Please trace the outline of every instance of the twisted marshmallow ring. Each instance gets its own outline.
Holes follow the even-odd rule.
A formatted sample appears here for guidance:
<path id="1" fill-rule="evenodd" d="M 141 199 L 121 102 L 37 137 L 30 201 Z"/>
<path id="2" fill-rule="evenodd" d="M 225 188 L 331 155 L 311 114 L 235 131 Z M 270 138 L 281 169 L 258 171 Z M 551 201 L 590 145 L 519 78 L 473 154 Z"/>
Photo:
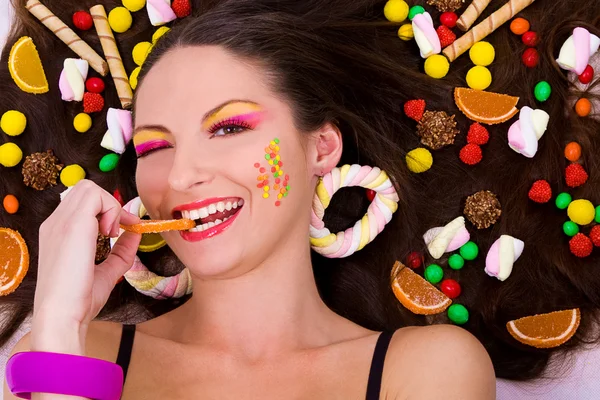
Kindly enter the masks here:
<path id="1" fill-rule="evenodd" d="M 399 197 L 391 181 L 385 172 L 376 167 L 364 166 L 354 164 L 335 168 L 320 179 L 317 186 L 312 208 L 310 230 L 310 242 L 313 250 L 322 255 L 329 258 L 341 258 L 346 257 L 361 249 L 383 231 L 384 227 L 391 219 L 398 206 Z M 369 206 L 366 214 L 350 228 L 335 234 L 331 233 L 324 225 L 323 218 L 325 210 L 329 205 L 332 197 L 340 188 L 357 186 L 373 190 L 377 193 L 374 199 Z"/>

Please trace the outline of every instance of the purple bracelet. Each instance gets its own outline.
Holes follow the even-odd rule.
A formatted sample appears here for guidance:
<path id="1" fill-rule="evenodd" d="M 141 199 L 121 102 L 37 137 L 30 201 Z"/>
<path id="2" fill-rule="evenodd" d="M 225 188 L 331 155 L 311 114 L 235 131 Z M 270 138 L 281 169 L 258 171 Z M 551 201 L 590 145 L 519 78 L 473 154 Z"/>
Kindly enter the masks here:
<path id="1" fill-rule="evenodd" d="M 119 365 L 103 360 L 81 356 L 46 352 L 21 352 L 13 355 L 9 360 L 6 366 L 6 380 L 11 393 L 19 398 L 30 399 L 32 393 L 50 393 L 77 396 L 98 400 L 119 400 L 122 392 L 123 382 L 123 371 Z"/>

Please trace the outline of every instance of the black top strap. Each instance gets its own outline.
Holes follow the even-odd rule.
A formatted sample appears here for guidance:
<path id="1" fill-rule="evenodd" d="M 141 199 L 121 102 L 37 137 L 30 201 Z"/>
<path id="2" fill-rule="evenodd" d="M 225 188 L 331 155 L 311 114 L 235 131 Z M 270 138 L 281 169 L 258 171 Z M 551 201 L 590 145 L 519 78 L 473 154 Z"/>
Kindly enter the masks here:
<path id="1" fill-rule="evenodd" d="M 382 332 L 379 337 L 376 344 L 372 360 L 368 381 L 366 400 L 379 400 L 380 396 L 383 369 L 385 358 L 389 345 L 394 333 L 392 330 L 388 332 Z"/>
<path id="2" fill-rule="evenodd" d="M 136 325 L 123 325 L 121 338 L 116 364 L 122 367 L 124 379 L 123 382 L 125 382 L 131 357 L 133 344 L 135 335 Z"/>

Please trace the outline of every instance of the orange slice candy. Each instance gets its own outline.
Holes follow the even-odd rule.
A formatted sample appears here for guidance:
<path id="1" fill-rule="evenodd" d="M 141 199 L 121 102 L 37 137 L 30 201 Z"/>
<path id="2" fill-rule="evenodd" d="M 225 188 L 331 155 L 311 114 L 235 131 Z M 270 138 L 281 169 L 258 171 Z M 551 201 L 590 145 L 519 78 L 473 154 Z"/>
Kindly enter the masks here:
<path id="1" fill-rule="evenodd" d="M 15 291 L 22 281 L 28 271 L 29 263 L 29 254 L 28 249 L 24 240 L 18 232 L 8 228 L 0 228 L 0 295 L 7 295 Z"/>
<path id="2" fill-rule="evenodd" d="M 121 228 L 126 231 L 143 234 L 148 233 L 157 233 L 176 230 L 176 231 L 187 230 L 196 226 L 195 220 L 185 219 L 178 219 L 176 220 L 144 220 L 140 223 L 132 225 L 121 225 Z"/>
<path id="3" fill-rule="evenodd" d="M 392 281 L 391 284 L 395 295 L 402 305 L 414 313 L 421 315 L 431 315 L 441 313 L 449 307 L 452 301 L 434 286 L 409 268 L 405 267 L 402 263 L 396 261 L 392 270 L 391 277 Z"/>
<path id="4" fill-rule="evenodd" d="M 481 123 L 490 125 L 504 122 L 508 120 L 518 113 L 517 105 L 519 97 L 510 96 L 508 95 L 465 88 L 455 88 L 454 95 L 455 102 L 458 108 L 470 119 Z"/>
<path id="5" fill-rule="evenodd" d="M 510 334 L 518 341 L 524 344 L 538 348 L 551 348 L 556 347 L 568 341 L 574 335 L 578 328 L 580 323 L 580 309 L 572 309 L 531 316 L 522 318 L 508 322 L 506 326 Z"/>
<path id="6" fill-rule="evenodd" d="M 49 91 L 48 84 L 41 60 L 31 37 L 23 36 L 13 46 L 10 52 L 8 64 L 10 73 L 17 86 L 22 90 L 28 93 L 41 94 Z"/>

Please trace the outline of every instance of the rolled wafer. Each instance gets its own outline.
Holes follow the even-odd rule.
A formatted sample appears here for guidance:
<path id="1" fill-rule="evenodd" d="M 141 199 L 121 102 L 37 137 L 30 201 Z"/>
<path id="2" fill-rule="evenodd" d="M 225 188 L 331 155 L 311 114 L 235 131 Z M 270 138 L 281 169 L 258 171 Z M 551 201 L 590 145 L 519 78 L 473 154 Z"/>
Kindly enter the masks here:
<path id="1" fill-rule="evenodd" d="M 121 104 L 124 109 L 130 108 L 132 104 L 133 93 L 119 51 L 117 47 L 116 42 L 109 24 L 105 10 L 103 5 L 96 5 L 89 9 L 92 16 L 97 33 L 100 39 L 103 50 L 109 66 L 111 75 L 115 84 L 116 88 Z"/>
<path id="2" fill-rule="evenodd" d="M 65 24 L 45 6 L 37 0 L 28 0 L 26 4 L 26 9 L 49 29 L 82 59 L 86 60 L 93 69 L 104 77 L 108 72 L 108 66 L 105 60 L 97 53 L 72 30 Z"/>
<path id="3" fill-rule="evenodd" d="M 492 0 L 473 0 L 469 6 L 465 10 L 462 14 L 457 21 L 456 25 L 463 31 L 467 31 L 481 14 L 491 1 Z"/>
<path id="4" fill-rule="evenodd" d="M 509 0 L 508 2 L 466 33 L 443 50 L 443 54 L 452 62 L 462 54 L 471 48 L 473 44 L 483 39 L 493 32 L 503 24 L 536 0 Z"/>

